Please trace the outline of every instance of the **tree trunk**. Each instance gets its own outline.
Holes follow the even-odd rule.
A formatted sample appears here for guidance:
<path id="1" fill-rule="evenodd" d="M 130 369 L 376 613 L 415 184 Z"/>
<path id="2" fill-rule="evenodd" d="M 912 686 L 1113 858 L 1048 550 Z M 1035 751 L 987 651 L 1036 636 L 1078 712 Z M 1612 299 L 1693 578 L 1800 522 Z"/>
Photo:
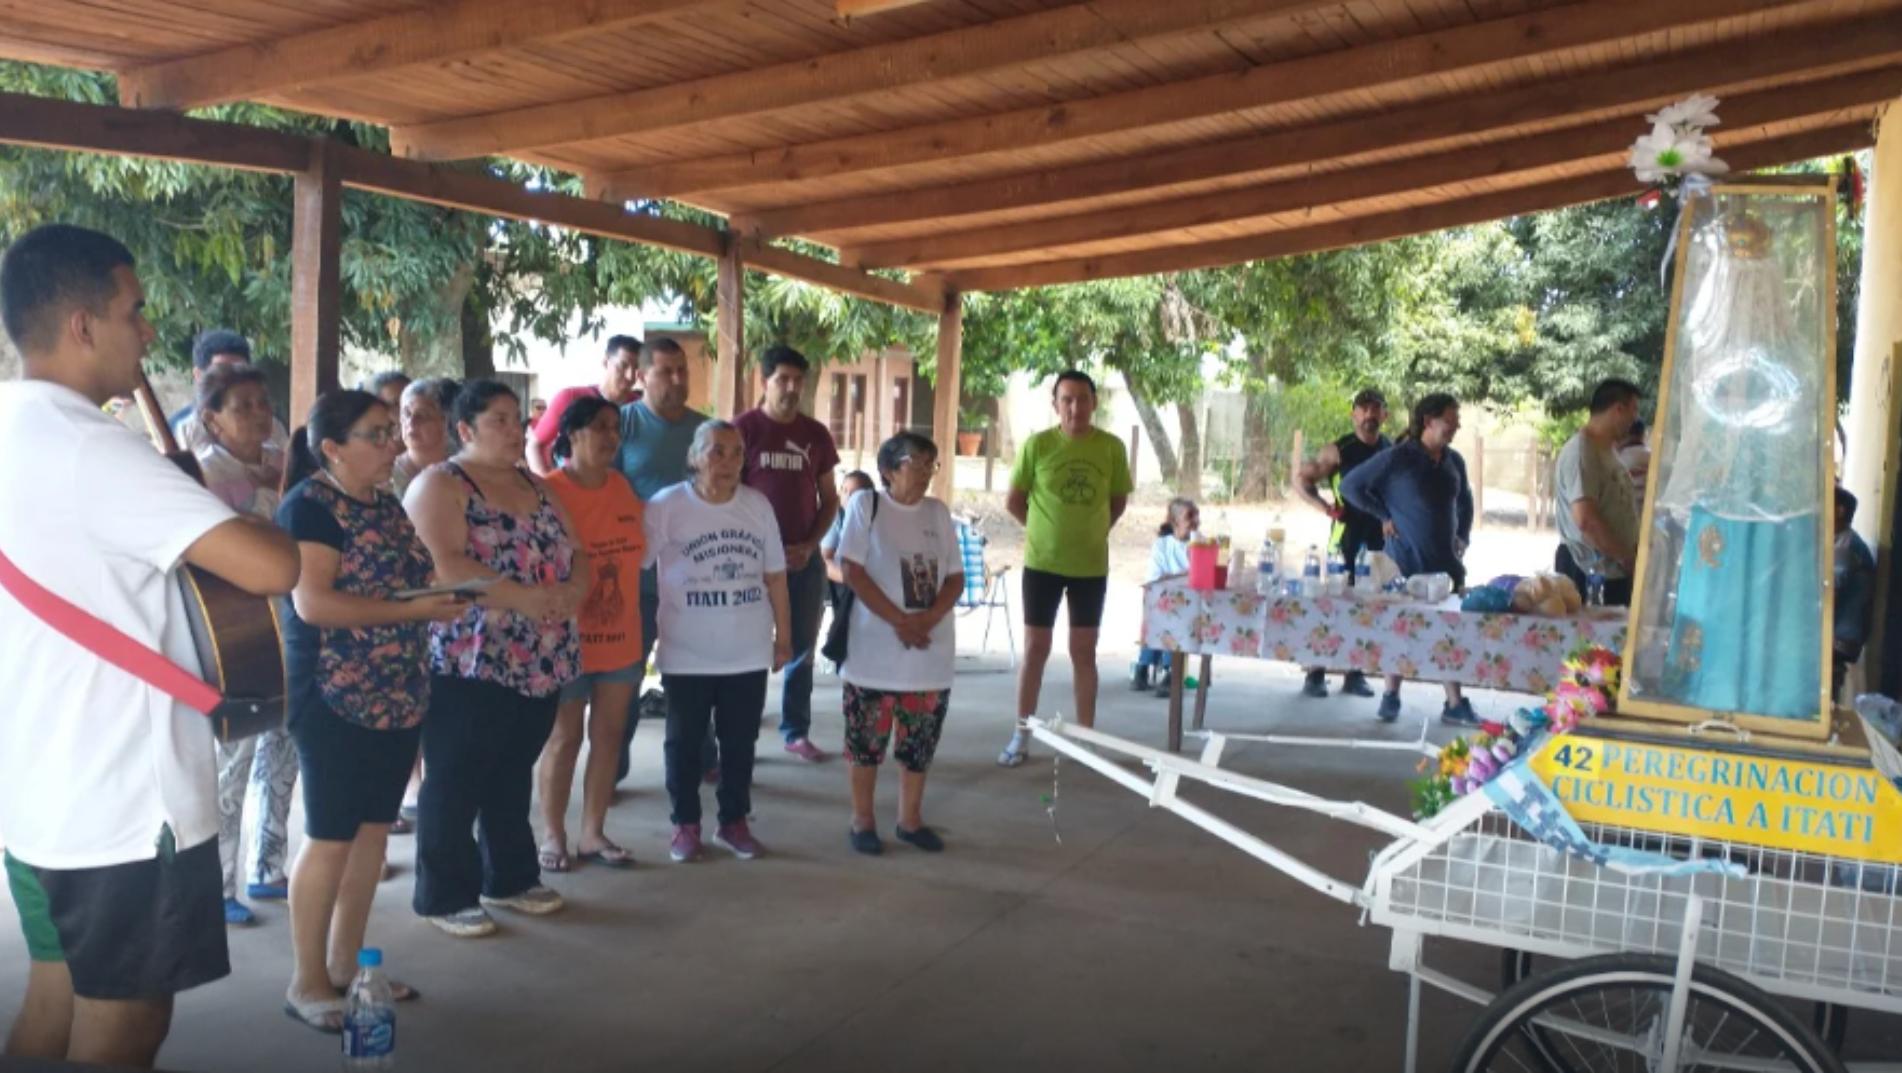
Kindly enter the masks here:
<path id="1" fill-rule="evenodd" d="M 471 293 L 464 300 L 461 312 L 460 348 L 465 379 L 471 379 L 492 377 L 495 372 L 493 340 L 487 314 Z"/>
<path id="2" fill-rule="evenodd" d="M 1178 495 L 1194 499 L 1202 495 L 1202 473 L 1203 467 L 1201 434 L 1197 425 L 1196 402 L 1179 402 L 1175 404 L 1179 430 L 1179 457 L 1178 474 L 1175 484 Z"/>
<path id="3" fill-rule="evenodd" d="M 1248 358 L 1251 384 L 1246 394 L 1243 427 L 1242 455 L 1236 487 L 1231 490 L 1232 499 L 1245 502 L 1260 502 L 1269 498 L 1269 489 L 1274 487 L 1275 457 L 1271 425 L 1271 409 L 1267 392 L 1268 376 L 1268 359 L 1266 354 L 1254 354 Z"/>
<path id="4" fill-rule="evenodd" d="M 475 280 L 476 265 L 472 261 L 459 270 L 442 292 L 440 309 L 445 316 L 455 314 L 456 325 L 426 340 L 404 325 L 398 325 L 396 343 L 398 360 L 403 371 L 415 378 L 435 377 L 460 378 L 475 375 L 466 369 L 465 338 L 470 321 L 468 310 Z M 478 316 L 475 321 L 487 335 L 486 319 Z M 494 370 L 491 360 L 486 372 L 478 375 L 487 375 Z"/>
<path id="5" fill-rule="evenodd" d="M 1165 428 L 1153 404 L 1126 378 L 1131 399 L 1136 409 L 1145 432 L 1149 437 L 1158 459 L 1165 483 L 1176 484 L 1178 477 L 1178 463 L 1176 453 Z"/>

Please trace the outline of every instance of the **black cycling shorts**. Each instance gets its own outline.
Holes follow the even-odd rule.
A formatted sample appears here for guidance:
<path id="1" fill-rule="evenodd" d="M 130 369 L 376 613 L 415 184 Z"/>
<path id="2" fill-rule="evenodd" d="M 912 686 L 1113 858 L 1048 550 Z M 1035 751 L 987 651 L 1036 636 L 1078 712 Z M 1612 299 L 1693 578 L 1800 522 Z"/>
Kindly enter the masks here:
<path id="1" fill-rule="evenodd" d="M 1069 628 L 1098 628 L 1101 622 L 1107 587 L 1107 577 L 1076 578 L 1025 567 L 1022 573 L 1023 620 L 1026 626 L 1040 628 L 1054 627 L 1059 607 L 1067 595 L 1069 607 Z"/>

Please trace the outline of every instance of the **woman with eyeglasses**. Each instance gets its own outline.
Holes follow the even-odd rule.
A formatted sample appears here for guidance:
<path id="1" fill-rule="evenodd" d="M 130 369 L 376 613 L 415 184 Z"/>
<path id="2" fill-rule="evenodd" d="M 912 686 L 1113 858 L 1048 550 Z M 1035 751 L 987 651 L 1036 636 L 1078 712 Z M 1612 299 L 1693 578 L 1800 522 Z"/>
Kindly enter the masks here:
<path id="1" fill-rule="evenodd" d="M 417 751 L 428 698 L 427 623 L 458 618 L 463 605 L 451 595 L 398 599 L 397 594 L 429 585 L 433 564 L 398 500 L 384 489 L 399 446 L 392 410 L 375 396 L 358 390 L 322 395 L 293 439 L 289 488 L 276 519 L 299 542 L 301 573 L 282 617 L 290 707 L 289 729 L 302 773 L 306 840 L 291 873 L 289 888 L 294 967 L 285 1002 L 288 1015 L 321 1032 L 341 1031 L 344 989 L 353 978 L 392 823 Z M 415 998 L 414 988 L 392 984 L 397 999 Z"/>
<path id="2" fill-rule="evenodd" d="M 589 588 L 588 559 L 565 508 L 522 464 L 526 440 L 519 398 L 501 382 L 480 379 L 464 385 L 455 402 L 459 451 L 448 462 L 428 469 L 410 486 L 404 504 L 444 583 L 487 585 L 460 618 L 431 626 L 431 686 L 418 825 L 415 911 L 441 930 L 458 937 L 486 936 L 497 929 L 487 906 L 540 916 L 563 908 L 561 895 L 542 884 L 530 814 L 534 766 L 551 732 L 561 689 L 580 675 L 580 644 L 575 615 Z"/>
<path id="3" fill-rule="evenodd" d="M 1152 549 L 1152 558 L 1146 582 L 1153 582 L 1164 577 L 1186 574 L 1188 570 L 1188 541 L 1200 524 L 1199 508 L 1192 499 L 1177 497 L 1169 501 L 1166 518 L 1162 523 Z M 1167 650 L 1145 647 L 1140 648 L 1138 658 L 1132 669 L 1131 689 L 1138 691 L 1154 689 L 1158 696 L 1168 696 L 1171 655 Z"/>
<path id="4" fill-rule="evenodd" d="M 260 900 L 282 900 L 286 895 L 287 826 L 298 764 L 290 737 L 281 729 L 217 745 L 220 833 L 219 844 L 224 883 L 224 912 L 227 925 L 246 926 L 256 923 L 255 913 L 238 897 L 244 811 L 248 799 L 258 818 L 246 896 Z M 213 365 L 200 380 L 196 392 L 196 413 L 204 438 L 194 453 L 208 489 L 236 511 L 269 521 L 278 506 L 284 470 L 284 457 L 270 441 L 274 422 L 264 373 L 247 363 Z"/>
<path id="5" fill-rule="evenodd" d="M 858 853 L 879 854 L 883 849 L 873 810 L 877 773 L 889 743 L 901 768 L 896 838 L 928 852 L 942 851 L 943 840 L 923 822 L 921 808 L 926 778 L 946 716 L 954 672 L 955 625 L 951 615 L 965 584 L 955 525 L 946 504 L 926 494 L 938 464 L 936 444 L 922 435 L 901 431 L 879 447 L 876 466 L 885 491 L 861 491 L 850 500 L 837 554 L 847 586 L 856 594 L 842 669 L 846 751 L 850 762 L 852 813 L 848 842 Z"/>

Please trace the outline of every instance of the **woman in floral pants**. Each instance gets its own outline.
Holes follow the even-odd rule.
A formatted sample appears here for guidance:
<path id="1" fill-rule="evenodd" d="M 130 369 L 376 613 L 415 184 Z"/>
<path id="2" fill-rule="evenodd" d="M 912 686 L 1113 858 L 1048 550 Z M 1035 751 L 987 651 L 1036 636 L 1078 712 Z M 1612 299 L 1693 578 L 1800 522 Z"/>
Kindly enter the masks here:
<path id="1" fill-rule="evenodd" d="M 926 437 L 905 431 L 881 444 L 876 463 L 885 491 L 860 491 L 849 502 L 837 553 L 846 582 L 856 596 L 848 633 L 848 650 L 840 672 L 844 682 L 845 749 L 851 764 L 852 821 L 848 836 L 853 849 L 870 855 L 883 852 L 873 811 L 878 766 L 895 731 L 898 739 L 894 751 L 902 769 L 896 836 L 928 853 L 943 850 L 943 840 L 922 821 L 921 809 L 925 780 L 948 707 L 955 651 L 955 627 L 950 615 L 963 588 L 962 561 L 948 507 L 925 493 L 938 467 L 936 446 Z"/>

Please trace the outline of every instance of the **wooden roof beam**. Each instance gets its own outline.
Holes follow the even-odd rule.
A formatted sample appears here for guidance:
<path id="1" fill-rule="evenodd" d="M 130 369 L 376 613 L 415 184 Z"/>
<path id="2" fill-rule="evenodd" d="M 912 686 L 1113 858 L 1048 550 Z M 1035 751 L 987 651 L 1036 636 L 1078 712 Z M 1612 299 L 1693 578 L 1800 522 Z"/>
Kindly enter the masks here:
<path id="1" fill-rule="evenodd" d="M 295 174 L 308 168 L 313 148 L 325 141 L 249 126 L 0 92 L 0 143 L 75 151 L 147 157 L 252 170 Z M 404 160 L 342 144 L 328 146 L 344 186 L 485 214 L 541 223 L 613 239 L 647 244 L 715 258 L 727 248 L 728 234 L 695 224 L 627 211 L 626 206 L 530 189 L 492 176 Z M 890 279 L 754 242 L 743 256 L 761 270 L 875 300 L 936 314 L 944 307 L 943 283 L 931 277 L 910 282 Z"/>
<path id="2" fill-rule="evenodd" d="M 438 160 L 525 151 L 597 139 L 647 133 L 902 88 L 1125 45 L 1133 41 L 1218 29 L 1241 21 L 1320 7 L 1337 0 L 1097 0 L 929 35 L 659 87 L 392 128 L 393 153 Z"/>
<path id="3" fill-rule="evenodd" d="M 961 215 L 1048 205 L 1401 148 L 1604 109 L 1650 107 L 1698 91 L 1849 63 L 1902 62 L 1902 20 L 1888 14 L 1704 49 L 1649 63 L 1472 98 L 1466 97 L 1374 115 L 1353 117 L 1133 157 L 928 188 L 750 212 L 748 226 L 768 235 L 819 235 L 865 227 L 946 219 Z"/>
<path id="4" fill-rule="evenodd" d="M 411 65 L 454 61 L 564 35 L 622 29 L 708 6 L 709 0 L 590 0 L 586 2 L 534 3 L 521 0 L 447 0 L 423 4 L 419 9 L 270 40 L 251 42 L 204 54 L 181 57 L 120 72 L 120 102 L 132 107 L 178 109 L 298 92 L 326 83 L 372 75 Z"/>
<path id="5" fill-rule="evenodd" d="M 1139 129 L 1552 54 L 1571 52 L 1609 41 L 1690 27 L 1791 4 L 1797 0 L 1607 0 L 1566 6 L 1210 76 L 1068 102 L 870 134 L 648 165 L 613 173 L 606 184 L 618 196 L 629 198 L 679 196 L 735 187 L 812 179 L 1006 151 Z"/>
<path id="6" fill-rule="evenodd" d="M 1195 245 L 1168 247 L 1100 257 L 1063 260 L 948 273 L 947 285 L 960 291 L 996 291 L 1190 270 L 1305 254 L 1359 245 L 1641 192 L 1645 187 L 1623 166 L 1562 180 L 1326 224 Z M 1871 122 L 1859 120 L 1749 144 L 1719 143 L 1722 155 L 1738 173 L 1863 148 L 1873 144 Z"/>
<path id="7" fill-rule="evenodd" d="M 1161 233 L 1400 194 L 1413 190 L 1527 172 L 1593 158 L 1621 158 L 1645 125 L 1636 115 L 1486 145 L 1136 206 L 1123 206 L 1057 218 L 864 246 L 841 258 L 862 267 L 942 266 L 1027 251 Z M 1902 65 L 1892 65 L 1795 87 L 1770 89 L 1722 101 L 1723 130 L 1739 130 L 1884 103 L 1902 93 Z"/>

